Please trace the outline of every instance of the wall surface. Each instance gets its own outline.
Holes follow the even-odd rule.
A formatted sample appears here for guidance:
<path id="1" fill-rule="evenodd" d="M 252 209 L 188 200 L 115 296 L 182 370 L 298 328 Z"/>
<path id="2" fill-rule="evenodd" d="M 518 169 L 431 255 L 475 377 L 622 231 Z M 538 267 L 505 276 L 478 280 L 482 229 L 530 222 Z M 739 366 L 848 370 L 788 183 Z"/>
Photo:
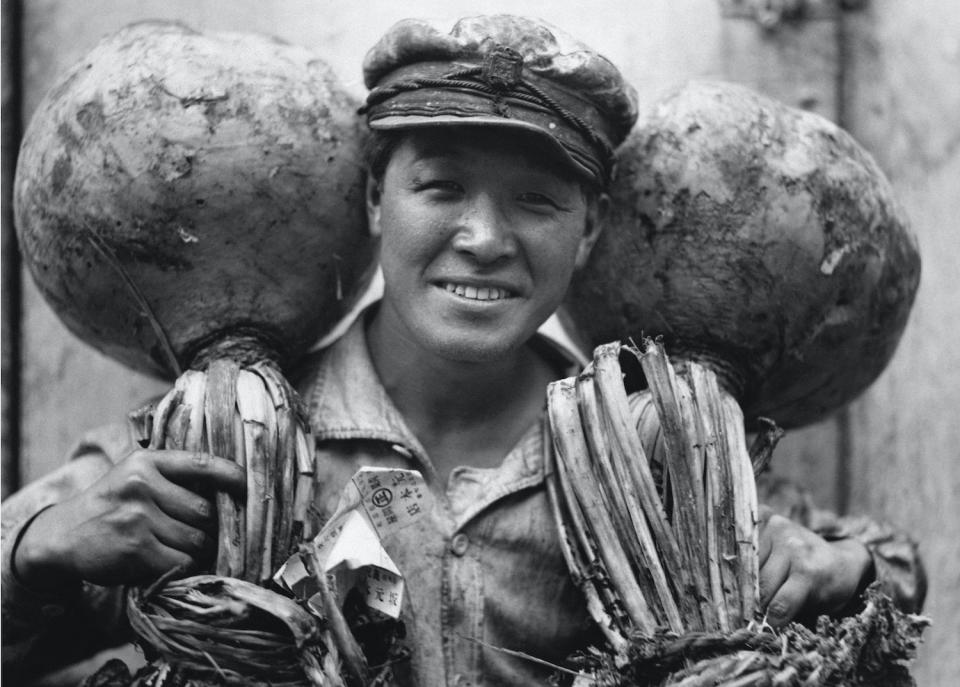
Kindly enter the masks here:
<path id="1" fill-rule="evenodd" d="M 863 12 L 850 15 L 847 22 L 848 70 L 844 98 L 848 128 L 875 156 L 890 178 L 918 233 L 923 263 L 921 284 L 913 314 L 895 359 L 877 383 L 851 409 L 850 508 L 885 515 L 917 535 L 931 578 L 926 610 L 934 622 L 919 658 L 920 685 L 954 685 L 960 672 L 960 462 L 957 458 L 960 445 L 960 351 L 955 344 L 960 316 L 957 282 L 960 262 L 960 4 L 954 2 L 873 0 Z"/>
<path id="2" fill-rule="evenodd" d="M 919 539 L 932 575 L 928 609 L 935 621 L 915 670 L 920 687 L 950 685 L 960 669 L 960 470 L 954 457 L 960 442 L 960 424 L 952 420 L 960 401 L 960 354 L 950 342 L 960 320 L 960 304 L 953 289 L 960 251 L 954 225 L 960 211 L 960 5 L 949 0 L 922 0 L 912 3 L 870 0 L 857 12 L 764 32 L 752 20 L 723 18 L 720 7 L 738 3 L 707 0 L 612 0 L 605 2 L 440 0 L 341 2 L 327 0 L 268 2 L 249 0 L 24 0 L 22 35 L 25 122 L 58 73 L 82 57 L 102 36 L 129 22 L 151 18 L 177 19 L 201 30 L 262 31 L 313 49 L 336 70 L 345 85 L 359 97 L 363 94 L 359 65 L 366 49 L 396 20 L 408 16 L 455 18 L 479 13 L 508 12 L 541 16 L 597 47 L 621 67 L 645 102 L 689 78 L 724 78 L 740 81 L 843 123 L 880 161 L 913 219 L 923 254 L 922 288 L 909 327 L 892 365 L 871 390 L 848 410 L 816 426 L 790 433 L 778 449 L 774 469 L 810 487 L 822 504 L 881 515 L 909 529 Z M 136 375 L 82 344 L 62 327 L 25 276 L 22 332 L 25 357 L 22 374 L 22 471 L 25 482 L 53 469 L 83 430 L 117 419 L 167 387 L 164 383 Z"/>

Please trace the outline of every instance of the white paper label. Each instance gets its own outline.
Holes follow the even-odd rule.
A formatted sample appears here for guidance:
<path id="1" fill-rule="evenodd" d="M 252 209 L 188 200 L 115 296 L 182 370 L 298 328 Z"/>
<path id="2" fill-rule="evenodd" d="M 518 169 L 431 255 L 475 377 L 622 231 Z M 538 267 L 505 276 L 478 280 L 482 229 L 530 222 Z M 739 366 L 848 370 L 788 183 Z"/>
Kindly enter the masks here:
<path id="1" fill-rule="evenodd" d="M 420 472 L 407 470 L 367 468 L 355 474 L 352 480 L 360 495 L 361 503 L 373 526 L 382 538 L 388 533 L 405 527 L 417 520 L 424 511 L 426 487 Z"/>
<path id="2" fill-rule="evenodd" d="M 341 602 L 348 591 L 355 588 L 364 596 L 367 605 L 394 618 L 399 617 L 405 584 L 402 575 L 379 541 L 388 533 L 410 525 L 424 514 L 428 500 L 426 487 L 421 474 L 417 471 L 383 468 L 361 468 L 346 486 L 336 513 L 313 540 L 312 563 L 315 569 L 334 575 Z M 320 612 L 319 600 L 315 598 L 316 584 L 299 553 L 291 557 L 274 576 L 275 581 L 285 587 Z"/>

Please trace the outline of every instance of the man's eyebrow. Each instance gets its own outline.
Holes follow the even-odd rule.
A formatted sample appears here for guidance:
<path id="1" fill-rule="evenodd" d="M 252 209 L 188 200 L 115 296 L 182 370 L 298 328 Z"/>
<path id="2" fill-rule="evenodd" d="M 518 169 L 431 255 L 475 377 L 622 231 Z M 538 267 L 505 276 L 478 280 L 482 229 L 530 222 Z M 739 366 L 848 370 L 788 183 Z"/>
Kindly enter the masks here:
<path id="1" fill-rule="evenodd" d="M 441 160 L 459 161 L 467 157 L 464 153 L 448 146 L 442 146 L 438 144 L 436 145 L 427 145 L 423 146 L 414 152 L 413 158 L 414 162 Z"/>
<path id="2" fill-rule="evenodd" d="M 469 163 L 471 156 L 471 152 L 468 148 L 440 141 L 424 141 L 418 143 L 415 147 L 412 158 L 413 164 L 440 161 L 456 164 Z M 564 182 L 570 182 L 571 180 L 558 173 L 558 169 L 562 163 L 551 159 L 546 159 L 534 152 L 530 151 L 522 155 L 525 161 L 525 167 L 528 172 L 550 181 L 560 180 Z"/>

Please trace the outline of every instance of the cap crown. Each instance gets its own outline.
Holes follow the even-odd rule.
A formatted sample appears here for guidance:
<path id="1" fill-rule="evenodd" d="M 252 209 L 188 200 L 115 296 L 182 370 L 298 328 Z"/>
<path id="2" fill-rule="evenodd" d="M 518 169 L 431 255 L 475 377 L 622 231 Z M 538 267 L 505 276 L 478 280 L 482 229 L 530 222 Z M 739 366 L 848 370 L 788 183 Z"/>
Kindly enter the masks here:
<path id="1" fill-rule="evenodd" d="M 580 41 L 541 20 L 510 15 L 493 15 L 460 19 L 449 32 L 428 21 L 409 19 L 394 25 L 367 54 L 364 63 L 364 82 L 372 91 L 365 110 L 373 128 L 399 128 L 406 124 L 429 125 L 431 116 L 439 123 L 513 124 L 545 133 L 555 139 L 578 166 L 585 167 L 591 176 L 604 177 L 612 163 L 612 150 L 624 140 L 637 118 L 637 95 L 613 63 Z M 390 117 L 390 126 L 381 120 Z"/>

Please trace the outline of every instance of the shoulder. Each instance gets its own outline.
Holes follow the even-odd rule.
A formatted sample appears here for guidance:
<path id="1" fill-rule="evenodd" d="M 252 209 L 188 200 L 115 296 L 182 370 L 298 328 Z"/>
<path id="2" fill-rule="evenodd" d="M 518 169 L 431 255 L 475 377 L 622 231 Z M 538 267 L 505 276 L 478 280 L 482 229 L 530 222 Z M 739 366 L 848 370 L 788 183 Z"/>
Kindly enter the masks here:
<path id="1" fill-rule="evenodd" d="M 321 367 L 329 352 L 329 348 L 324 348 L 310 353 L 293 367 L 286 371 L 286 377 L 302 397 L 307 397 L 310 391 L 316 383 Z"/>
<path id="2" fill-rule="evenodd" d="M 109 464 L 115 464 L 121 460 L 138 446 L 133 426 L 129 421 L 112 423 L 103 425 L 86 432 L 75 442 L 67 455 L 68 461 L 74 462 L 78 459 L 98 455 L 107 460 Z"/>

